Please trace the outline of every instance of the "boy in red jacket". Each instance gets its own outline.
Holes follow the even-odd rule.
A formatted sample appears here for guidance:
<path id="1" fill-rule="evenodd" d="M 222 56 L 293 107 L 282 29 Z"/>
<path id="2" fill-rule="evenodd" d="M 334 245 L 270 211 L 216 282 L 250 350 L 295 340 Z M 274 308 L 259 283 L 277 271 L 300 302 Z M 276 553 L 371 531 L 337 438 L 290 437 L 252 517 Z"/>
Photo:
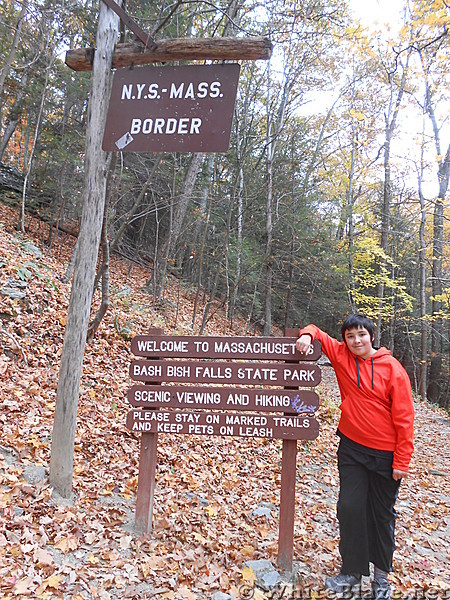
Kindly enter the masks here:
<path id="1" fill-rule="evenodd" d="M 337 509 L 340 533 L 339 548 L 342 560 L 341 573 L 326 580 L 325 585 L 339 595 L 360 586 L 362 575 L 369 576 L 369 562 L 374 564 L 373 596 L 375 600 L 390 599 L 389 573 L 392 569 L 392 558 L 395 547 L 394 530 L 396 514 L 394 508 L 401 479 L 407 475 L 413 450 L 414 409 L 410 381 L 405 370 L 386 348 L 373 349 L 374 325 L 365 315 L 352 314 L 344 322 L 342 328 L 343 342 L 339 342 L 312 324 L 300 330 L 296 348 L 301 353 L 306 353 L 314 339 L 319 340 L 335 371 L 341 395 L 341 414 L 337 433 L 340 438 L 338 457 L 340 487 Z"/>

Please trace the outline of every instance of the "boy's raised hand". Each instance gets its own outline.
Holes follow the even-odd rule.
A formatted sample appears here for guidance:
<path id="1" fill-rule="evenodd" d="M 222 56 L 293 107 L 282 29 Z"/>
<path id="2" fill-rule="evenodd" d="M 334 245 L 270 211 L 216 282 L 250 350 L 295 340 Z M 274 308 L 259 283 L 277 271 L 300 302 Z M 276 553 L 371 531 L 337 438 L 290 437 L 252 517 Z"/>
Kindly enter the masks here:
<path id="1" fill-rule="evenodd" d="M 296 350 L 302 354 L 306 354 L 308 351 L 310 347 L 312 342 L 312 338 L 311 335 L 307 334 L 302 334 L 299 338 L 296 343 Z"/>

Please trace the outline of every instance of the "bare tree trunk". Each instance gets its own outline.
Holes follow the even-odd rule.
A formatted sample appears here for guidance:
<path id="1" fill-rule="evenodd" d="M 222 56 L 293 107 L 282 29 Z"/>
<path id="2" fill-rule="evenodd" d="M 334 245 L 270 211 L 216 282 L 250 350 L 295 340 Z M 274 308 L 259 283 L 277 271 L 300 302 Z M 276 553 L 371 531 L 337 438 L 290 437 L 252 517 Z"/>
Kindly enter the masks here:
<path id="1" fill-rule="evenodd" d="M 439 183 L 439 195 L 435 202 L 433 221 L 433 247 L 432 270 L 432 308 L 433 324 L 431 340 L 431 352 L 428 391 L 427 396 L 430 401 L 441 404 L 445 403 L 442 393 L 443 387 L 442 375 L 443 343 L 443 321 L 442 317 L 443 267 L 444 233 L 444 202 L 449 183 L 450 167 L 450 145 L 449 145 L 444 159 L 440 160 L 438 173 Z"/>
<path id="2" fill-rule="evenodd" d="M 240 158 L 239 160 L 238 190 L 237 195 L 238 196 L 237 209 L 237 233 L 236 266 L 236 270 L 234 280 L 233 291 L 228 311 L 228 318 L 232 326 L 234 312 L 237 302 L 239 292 L 242 269 L 242 257 L 243 235 L 243 216 L 244 206 L 243 202 L 244 194 L 244 172 Z"/>
<path id="3" fill-rule="evenodd" d="M 273 194 L 273 163 L 275 151 L 275 143 L 272 137 L 272 124 L 269 112 L 267 118 L 267 144 L 266 175 L 266 226 L 265 230 L 266 234 L 265 261 L 264 259 L 265 269 L 265 273 L 264 282 L 265 288 L 264 292 L 265 296 L 264 311 L 264 335 L 270 336 L 272 327 L 272 293 L 273 271 L 273 221 L 272 216 Z M 270 79 L 269 77 L 268 88 L 268 103 L 267 101 L 268 112 L 270 109 Z"/>
<path id="4" fill-rule="evenodd" d="M 192 237 L 192 242 L 190 246 L 186 246 L 185 256 L 195 257 L 183 262 L 183 273 L 186 273 L 191 281 L 199 281 L 200 257 L 200 250 L 204 242 L 204 230 L 205 220 L 209 219 L 209 199 L 214 180 L 214 165 L 216 158 L 215 153 L 210 153 L 205 164 L 203 182 L 199 193 L 198 216 L 193 224 L 194 231 Z"/>
<path id="5" fill-rule="evenodd" d="M 391 145 L 404 92 L 406 82 L 406 78 L 411 50 L 408 50 L 406 61 L 404 66 L 393 109 L 391 105 L 393 98 L 394 73 L 389 73 L 389 80 L 391 87 L 391 102 L 385 118 L 384 167 L 383 200 L 382 204 L 381 227 L 381 237 L 380 246 L 386 256 L 388 253 L 388 247 L 390 232 L 390 216 L 392 191 L 391 186 L 391 166 L 390 157 Z M 381 258 L 379 268 L 379 275 L 380 279 L 377 288 L 378 306 L 377 325 L 375 335 L 375 345 L 379 346 L 381 342 L 382 321 L 385 291 L 384 276 L 386 268 L 386 261 Z"/>
<path id="6" fill-rule="evenodd" d="M 44 87 L 42 94 L 40 107 L 35 128 L 35 133 L 26 173 L 24 180 L 21 208 L 18 225 L 18 229 L 23 232 L 25 232 L 25 211 L 27 188 L 29 177 L 31 172 L 36 145 L 39 138 L 39 131 L 43 113 L 44 111 L 44 105 L 47 92 L 47 87 L 51 68 L 56 57 L 52 52 L 46 71 Z"/>
<path id="7" fill-rule="evenodd" d="M 87 342 L 91 342 L 99 326 L 109 307 L 109 275 L 110 253 L 107 232 L 107 212 L 108 202 L 106 199 L 102 230 L 102 263 L 95 280 L 93 293 L 95 291 L 97 283 L 97 278 L 100 274 L 102 280 L 101 293 L 101 304 L 95 316 L 88 327 L 87 336 Z"/>
<path id="8" fill-rule="evenodd" d="M 421 216 L 419 230 L 419 257 L 420 298 L 419 302 L 420 308 L 420 327 L 421 331 L 420 350 L 420 363 L 418 391 L 423 401 L 427 399 L 427 380 L 428 358 L 428 325 L 426 321 L 427 311 L 426 291 L 427 286 L 426 267 L 427 263 L 426 254 L 426 242 L 425 237 L 427 218 L 427 214 L 425 200 L 422 189 L 424 166 L 424 132 L 422 132 L 422 141 L 420 169 L 418 179 L 418 187 Z"/>
<path id="9" fill-rule="evenodd" d="M 239 292 L 242 268 L 243 221 L 244 203 L 244 167 L 243 163 L 244 159 L 244 149 L 247 141 L 241 133 L 242 130 L 246 131 L 247 127 L 248 110 L 250 102 L 250 96 L 248 92 L 244 99 L 244 103 L 242 113 L 242 125 L 237 115 L 235 115 L 236 129 L 236 153 L 238 174 L 237 197 L 238 210 L 237 227 L 236 270 L 234 281 L 233 292 L 229 307 L 228 316 L 231 326 Z M 252 63 L 251 72 L 252 77 L 254 73 L 255 63 Z"/>
<path id="10" fill-rule="evenodd" d="M 63 497 L 70 497 L 72 490 L 74 445 L 80 381 L 90 313 L 93 287 L 102 225 L 106 185 L 107 156 L 101 147 L 103 133 L 110 94 L 112 57 L 118 33 L 118 17 L 101 2 L 90 94 L 88 127 L 86 137 L 85 176 L 83 209 L 66 327 L 57 392 L 50 465 L 50 482 Z"/>
<path id="11" fill-rule="evenodd" d="M 168 262 L 172 255 L 173 250 L 181 234 L 183 222 L 185 217 L 190 199 L 191 199 L 197 176 L 202 164 L 204 157 L 204 153 L 194 153 L 189 164 L 183 185 L 177 200 L 169 233 L 164 243 L 160 246 L 157 263 L 159 267 L 159 274 L 156 285 L 158 301 L 162 296 L 167 272 Z M 149 280 L 146 285 L 147 289 L 152 284 Z"/>
<path id="12" fill-rule="evenodd" d="M 109 166 L 106 185 L 101 237 L 102 257 L 102 261 L 95 278 L 93 288 L 94 295 L 101 277 L 102 282 L 101 291 L 101 304 L 96 314 L 88 326 L 87 335 L 87 343 L 91 342 L 99 326 L 109 307 L 109 276 L 110 254 L 110 247 L 108 237 L 108 209 L 111 201 L 115 168 L 117 163 L 117 152 L 112 153 Z"/>
<path id="13" fill-rule="evenodd" d="M 21 10 L 17 20 L 12 43 L 10 50 L 6 58 L 5 62 L 0 71 L 0 123 L 2 120 L 2 112 L 3 100 L 4 84 L 13 63 L 16 54 L 20 39 L 20 35 L 23 21 L 26 15 L 28 8 L 29 0 L 23 0 Z"/>
<path id="14" fill-rule="evenodd" d="M 291 219 L 289 220 L 290 238 L 290 246 L 288 264 L 288 271 L 284 318 L 284 331 L 290 326 L 289 322 L 294 276 L 296 262 L 295 251 L 295 243 L 297 236 L 296 218 L 297 206 L 295 188 L 296 190 L 296 173 L 294 165 L 295 134 L 293 133 L 291 137 Z"/>
<path id="15" fill-rule="evenodd" d="M 19 117 L 23 107 L 23 100 L 25 95 L 26 87 L 28 83 L 29 72 L 27 70 L 23 73 L 19 87 L 14 99 L 14 103 L 8 115 L 7 123 L 5 128 L 3 137 L 0 142 L 0 161 L 2 161 L 6 149 L 19 121 Z"/>
<path id="16" fill-rule="evenodd" d="M 347 213 L 346 218 L 347 224 L 348 246 L 348 258 L 349 280 L 349 300 L 352 311 L 356 311 L 355 295 L 354 266 L 353 262 L 354 258 L 353 252 L 354 240 L 353 217 L 353 208 L 355 200 L 354 195 L 354 176 L 357 152 L 357 134 L 355 125 L 354 123 L 352 130 L 352 142 L 351 161 L 349 177 L 349 184 L 347 192 Z"/>
<path id="17" fill-rule="evenodd" d="M 198 262 L 197 283 L 197 287 L 193 310 L 192 323 L 192 328 L 194 327 L 197 314 L 199 298 L 200 297 L 203 266 L 203 260 L 205 251 L 206 241 L 209 226 L 211 207 L 211 202 L 208 203 L 201 244 L 199 251 Z"/>
<path id="18" fill-rule="evenodd" d="M 276 127 L 274 127 L 274 122 L 271 113 L 272 108 L 271 103 L 271 89 L 270 66 L 268 72 L 267 105 L 266 160 L 266 243 L 264 264 L 265 266 L 264 287 L 265 285 L 264 293 L 265 297 L 264 304 L 264 335 L 270 335 L 272 327 L 272 296 L 273 274 L 273 217 L 272 213 L 273 209 L 273 172 L 275 153 L 279 134 L 284 125 L 286 108 L 293 82 L 286 73 L 277 115 L 276 116 Z"/>
<path id="19" fill-rule="evenodd" d="M 444 157 L 441 153 L 440 133 L 432 103 L 432 93 L 427 81 L 426 86 L 426 103 L 425 107 L 433 127 L 435 145 L 438 158 L 438 176 L 439 192 L 435 204 L 433 218 L 433 246 L 432 269 L 432 311 L 433 323 L 431 341 L 431 354 L 427 397 L 431 402 L 444 404 L 446 401 L 442 396 L 443 326 L 443 320 L 441 314 L 442 307 L 443 277 L 444 224 L 444 203 L 449 186 L 450 174 L 450 143 Z"/>
<path id="20" fill-rule="evenodd" d="M 78 250 L 79 244 L 79 235 L 76 240 L 76 242 L 73 248 L 66 270 L 64 274 L 61 278 L 62 283 L 68 283 L 73 274 L 76 260 L 76 255 Z"/>

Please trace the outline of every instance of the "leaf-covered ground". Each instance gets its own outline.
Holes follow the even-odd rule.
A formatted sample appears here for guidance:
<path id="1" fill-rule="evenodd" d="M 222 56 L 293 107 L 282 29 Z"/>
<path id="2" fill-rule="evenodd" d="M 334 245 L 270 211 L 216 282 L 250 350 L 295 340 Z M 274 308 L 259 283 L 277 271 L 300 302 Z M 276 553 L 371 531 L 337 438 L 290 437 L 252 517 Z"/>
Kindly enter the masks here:
<path id="1" fill-rule="evenodd" d="M 47 482 L 58 372 L 70 287 L 60 282 L 74 240 L 63 236 L 49 249 L 46 245 L 47 227 L 32 220 L 25 236 L 16 231 L 17 212 L 2 205 L 3 218 L 0 227 L 0 287 L 26 294 L 22 299 L 0 294 L 0 598 L 99 599 L 146 598 L 205 599 L 220 591 L 238 599 L 241 584 L 252 583 L 252 572 L 243 565 L 248 560 L 267 559 L 276 565 L 280 479 L 281 442 L 256 439 L 160 435 L 154 511 L 154 530 L 151 536 L 136 535 L 133 528 L 136 493 L 139 439 L 126 429 L 127 399 L 130 337 L 157 326 L 172 334 L 199 333 L 190 327 L 195 293 L 172 281 L 161 308 L 153 308 L 151 297 L 141 291 L 149 273 L 137 265 L 116 259 L 112 261 L 111 308 L 86 353 L 80 395 L 74 464 L 74 497 L 71 502 L 58 497 Z M 416 449 L 410 477 L 402 484 L 398 505 L 397 548 L 392 582 L 399 594 L 421 589 L 444 596 L 450 588 L 449 559 L 450 506 L 449 415 L 422 403 L 416 403 Z M 323 381 L 318 389 L 321 398 L 319 438 L 313 442 L 299 442 L 294 558 L 298 563 L 304 585 L 318 591 L 326 574 L 339 568 L 335 506 L 338 482 L 335 460 L 338 392 L 332 369 L 323 366 Z M 244 319 L 228 330 L 222 309 L 218 305 L 205 334 L 245 335 Z M 253 516 L 254 509 L 268 502 L 271 516 Z"/>

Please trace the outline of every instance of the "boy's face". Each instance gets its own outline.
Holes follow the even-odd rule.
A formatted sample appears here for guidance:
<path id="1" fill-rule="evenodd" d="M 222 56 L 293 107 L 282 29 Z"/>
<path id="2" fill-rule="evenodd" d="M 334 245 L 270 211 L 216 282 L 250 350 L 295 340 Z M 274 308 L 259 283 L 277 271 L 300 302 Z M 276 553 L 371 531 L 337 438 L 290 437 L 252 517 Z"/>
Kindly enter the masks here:
<path id="1" fill-rule="evenodd" d="M 363 327 L 357 327 L 345 331 L 345 342 L 350 351 L 356 356 L 365 359 L 372 355 L 375 351 L 372 346 L 372 339 L 367 329 Z"/>

